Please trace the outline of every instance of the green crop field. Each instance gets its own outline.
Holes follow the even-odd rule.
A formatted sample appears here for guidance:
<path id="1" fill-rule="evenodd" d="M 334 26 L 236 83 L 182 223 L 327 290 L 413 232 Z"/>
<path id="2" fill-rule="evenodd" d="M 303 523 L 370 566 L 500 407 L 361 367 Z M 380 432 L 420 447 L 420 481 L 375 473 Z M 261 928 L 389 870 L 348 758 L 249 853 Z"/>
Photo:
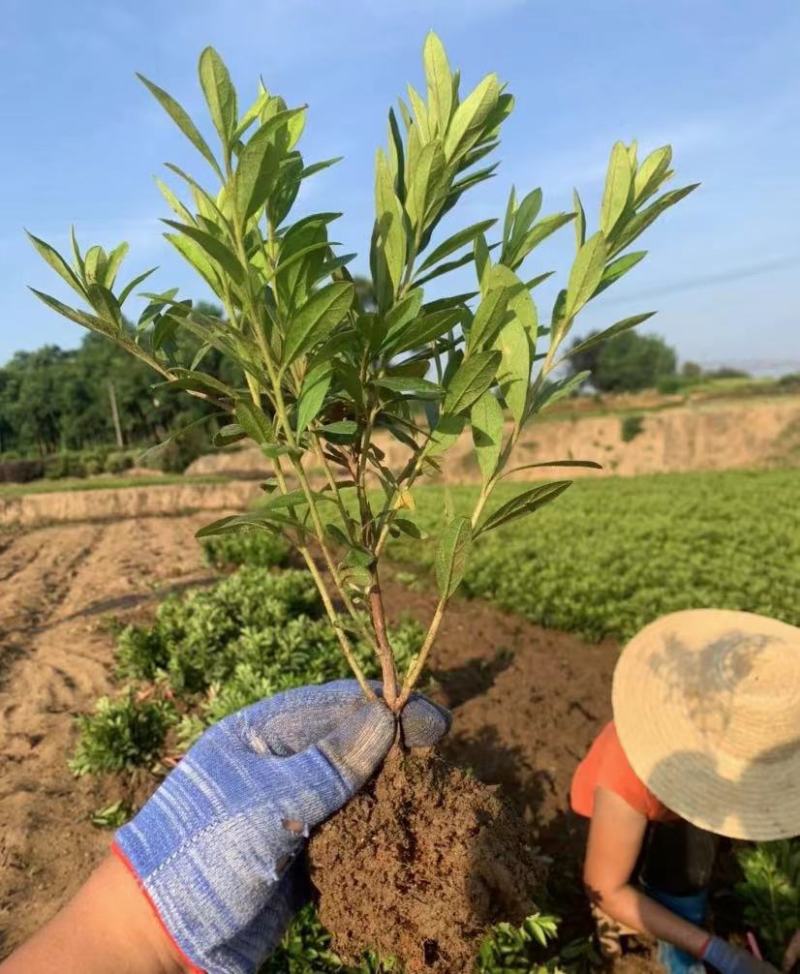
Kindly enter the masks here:
<path id="1" fill-rule="evenodd" d="M 465 576 L 464 593 L 485 598 L 547 626 L 578 632 L 592 639 L 625 638 L 660 614 L 684 608 L 717 606 L 765 613 L 794 624 L 800 623 L 800 479 L 797 471 L 722 472 L 579 480 L 556 501 L 530 517 L 501 528 L 478 541 Z M 430 487 L 415 490 L 417 524 L 435 531 L 441 523 L 446 489 Z M 393 557 L 425 568 L 433 562 L 433 546 L 415 541 L 397 541 Z M 454 511 L 468 514 L 477 494 L 477 487 L 448 488 Z M 528 484 L 500 486 L 492 506 L 499 506 Z"/>

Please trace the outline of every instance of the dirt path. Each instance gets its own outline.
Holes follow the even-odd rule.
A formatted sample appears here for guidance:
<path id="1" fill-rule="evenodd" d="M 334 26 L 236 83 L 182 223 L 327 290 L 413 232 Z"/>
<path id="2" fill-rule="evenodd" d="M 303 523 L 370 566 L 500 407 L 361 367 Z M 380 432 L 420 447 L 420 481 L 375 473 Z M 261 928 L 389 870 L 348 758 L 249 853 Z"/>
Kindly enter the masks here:
<path id="1" fill-rule="evenodd" d="M 46 528 L 18 536 L 0 552 L 0 957 L 45 920 L 76 888 L 105 849 L 109 834 L 87 824 L 92 812 L 117 798 L 107 783 L 74 778 L 65 765 L 75 740 L 74 715 L 90 708 L 97 697 L 109 691 L 112 641 L 102 624 L 108 615 L 125 617 L 152 604 L 168 590 L 209 578 L 193 533 L 207 516 L 176 518 L 148 518 L 111 523 Z"/>

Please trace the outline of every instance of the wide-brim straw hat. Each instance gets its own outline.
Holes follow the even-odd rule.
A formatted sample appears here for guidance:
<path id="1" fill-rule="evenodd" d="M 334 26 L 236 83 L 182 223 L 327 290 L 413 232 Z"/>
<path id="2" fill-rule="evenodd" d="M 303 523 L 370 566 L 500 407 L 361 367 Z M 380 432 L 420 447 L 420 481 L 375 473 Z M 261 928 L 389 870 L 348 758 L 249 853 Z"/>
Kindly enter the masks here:
<path id="1" fill-rule="evenodd" d="M 800 629 L 770 618 L 738 611 L 704 609 L 676 612 L 661 618 L 641 630 L 624 648 L 615 671 L 613 687 L 614 718 L 621 745 L 636 774 L 665 806 L 696 826 L 729 837 L 753 840 L 770 840 L 800 835 Z"/>

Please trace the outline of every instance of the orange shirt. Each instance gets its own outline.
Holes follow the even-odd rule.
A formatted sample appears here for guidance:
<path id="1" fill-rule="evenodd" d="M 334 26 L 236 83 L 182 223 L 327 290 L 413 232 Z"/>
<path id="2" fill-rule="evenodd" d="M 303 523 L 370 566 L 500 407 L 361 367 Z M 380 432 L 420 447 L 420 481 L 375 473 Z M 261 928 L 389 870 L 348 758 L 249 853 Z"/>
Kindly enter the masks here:
<path id="1" fill-rule="evenodd" d="M 572 781 L 570 798 L 572 809 L 580 815 L 591 818 L 594 807 L 594 796 L 596 788 L 603 787 L 615 793 L 650 821 L 675 820 L 675 815 L 661 803 L 637 776 L 633 770 L 621 746 L 614 723 L 610 721 L 600 733 L 593 743 L 587 755 L 577 768 Z"/>

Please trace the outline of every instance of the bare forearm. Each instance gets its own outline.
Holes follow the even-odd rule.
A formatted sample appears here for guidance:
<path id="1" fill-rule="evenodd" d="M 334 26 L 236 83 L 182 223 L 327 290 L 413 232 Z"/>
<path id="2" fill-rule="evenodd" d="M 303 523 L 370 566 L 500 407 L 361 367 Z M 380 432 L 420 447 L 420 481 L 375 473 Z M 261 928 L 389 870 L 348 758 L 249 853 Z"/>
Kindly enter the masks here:
<path id="1" fill-rule="evenodd" d="M 614 891 L 601 896 L 595 894 L 594 898 L 602 910 L 620 923 L 660 940 L 666 941 L 694 956 L 699 957 L 709 937 L 708 932 L 672 912 L 631 885 L 626 885 Z"/>
<path id="2" fill-rule="evenodd" d="M 93 873 L 69 903 L 29 940 L 0 965 L 0 974 L 85 974 L 184 974 L 190 967 L 184 966 L 133 879 L 118 860 L 109 855 Z"/>

